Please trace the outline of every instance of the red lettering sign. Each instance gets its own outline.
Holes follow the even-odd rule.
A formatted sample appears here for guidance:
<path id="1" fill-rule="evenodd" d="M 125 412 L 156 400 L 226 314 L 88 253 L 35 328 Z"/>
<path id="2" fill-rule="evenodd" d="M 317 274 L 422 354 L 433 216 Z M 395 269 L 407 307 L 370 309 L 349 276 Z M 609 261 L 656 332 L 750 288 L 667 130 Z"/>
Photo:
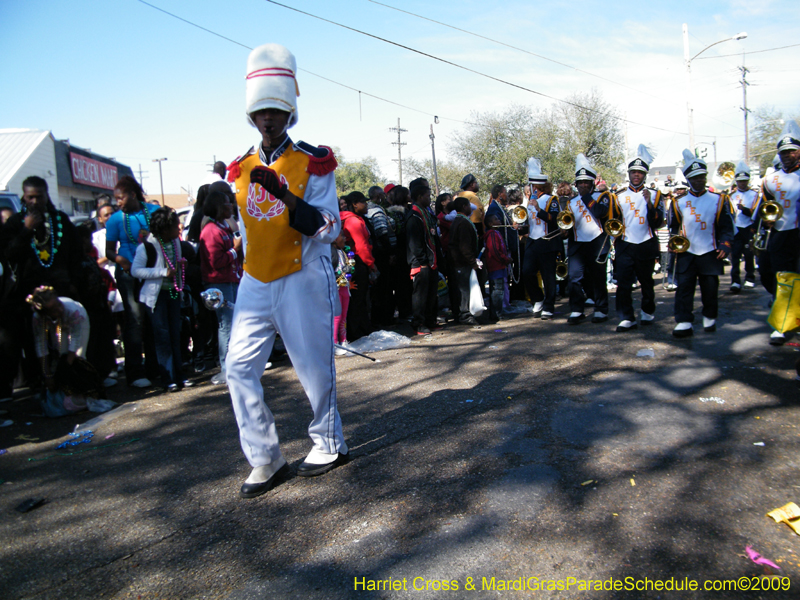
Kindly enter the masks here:
<path id="1" fill-rule="evenodd" d="M 70 152 L 70 163 L 73 182 L 105 189 L 113 190 L 118 180 L 118 174 L 116 166 L 105 163 L 77 154 Z"/>

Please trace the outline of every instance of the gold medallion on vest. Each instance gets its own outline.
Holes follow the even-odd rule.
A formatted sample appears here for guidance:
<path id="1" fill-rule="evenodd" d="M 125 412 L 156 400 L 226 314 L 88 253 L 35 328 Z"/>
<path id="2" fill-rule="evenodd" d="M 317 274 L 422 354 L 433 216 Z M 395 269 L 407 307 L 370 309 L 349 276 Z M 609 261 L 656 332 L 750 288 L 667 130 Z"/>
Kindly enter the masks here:
<path id="1" fill-rule="evenodd" d="M 236 180 L 237 202 L 245 228 L 247 244 L 244 271 L 264 284 L 301 270 L 302 266 L 302 234 L 290 226 L 290 215 L 283 202 L 270 194 L 259 184 L 250 182 L 250 171 L 261 163 L 258 153 L 253 153 L 240 162 L 241 171 Z M 308 170 L 309 156 L 290 147 L 269 167 L 276 172 L 282 183 L 286 183 L 290 192 L 302 200 L 307 187 L 309 176 Z"/>

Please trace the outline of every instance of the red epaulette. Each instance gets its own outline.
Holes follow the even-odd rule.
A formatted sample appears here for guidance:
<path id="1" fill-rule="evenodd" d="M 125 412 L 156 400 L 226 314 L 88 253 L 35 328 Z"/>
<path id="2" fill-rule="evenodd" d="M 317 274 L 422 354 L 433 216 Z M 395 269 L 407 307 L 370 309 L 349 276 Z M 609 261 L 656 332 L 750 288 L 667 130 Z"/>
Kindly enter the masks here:
<path id="1" fill-rule="evenodd" d="M 241 170 L 240 163 L 254 152 L 255 147 L 253 145 L 245 154 L 238 157 L 228 165 L 227 170 L 227 178 L 228 182 L 235 182 L 241 174 Z"/>
<path id="2" fill-rule="evenodd" d="M 312 175 L 323 176 L 332 172 L 337 168 L 338 163 L 332 150 L 330 147 L 320 146 L 319 148 L 327 151 L 325 155 L 320 157 L 315 154 L 309 155 L 309 163 L 307 168 L 307 172 Z"/>

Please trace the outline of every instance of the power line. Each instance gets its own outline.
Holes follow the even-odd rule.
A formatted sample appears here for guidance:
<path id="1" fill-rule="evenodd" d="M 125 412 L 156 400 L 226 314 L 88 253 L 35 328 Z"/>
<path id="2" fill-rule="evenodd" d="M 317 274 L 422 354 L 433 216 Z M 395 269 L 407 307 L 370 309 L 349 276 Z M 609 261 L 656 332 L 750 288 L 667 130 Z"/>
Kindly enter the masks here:
<path id="1" fill-rule="evenodd" d="M 370 93 L 302 68 L 298 69 L 299 70 L 338 86 L 364 95 L 386 103 L 428 116 L 433 116 L 434 112 L 419 109 Z M 570 102 L 542 94 L 514 84 L 474 71 L 475 73 L 530 92 L 541 95 L 550 99 L 572 105 L 578 108 L 614 118 L 631 124 L 679 135 L 688 135 L 684 132 L 658 127 L 641 123 L 587 108 Z M 252 47 L 248 46 L 152 4 L 144 0 L 137 0 L 141 3 L 178 20 L 248 50 L 252 50 Z M 440 119 L 472 126 L 481 126 L 480 123 L 458 119 L 450 117 L 440 116 Z M 271 3 L 305 14 L 309 14 L 275 2 Z M 513 128 L 503 127 L 502 129 L 508 131 L 519 131 Z M 456 67 L 468 70 L 470 69 L 453 63 Z M 717 136 L 720 137 L 740 137 L 741 134 L 734 136 Z M 383 41 L 388 41 L 376 36 L 370 36 Z M 365 35 L 370 35 L 356 30 L 352 30 Z M 313 15 L 308 15 L 318 19 L 325 20 Z M 205 162 L 203 161 L 185 161 L 189 162 Z M 435 60 L 443 60 L 432 56 Z M 412 51 L 418 51 L 408 48 Z"/>
<path id="2" fill-rule="evenodd" d="M 664 101 L 663 97 L 627 85 L 590 72 L 559 61 L 501 41 L 433 19 L 380 2 L 376 0 L 368 0 L 369 2 L 418 18 L 488 41 L 541 59 L 576 71 L 625 88 Z"/>
<path id="3" fill-rule="evenodd" d="M 800 44 L 794 44 L 786 46 L 774 48 L 746 52 L 747 55 L 759 53 L 769 52 L 791 48 L 800 46 Z M 741 55 L 737 53 L 737 54 L 720 55 L 712 56 L 700 57 L 694 60 L 705 60 L 721 58 L 730 57 L 737 57 Z"/>
<path id="4" fill-rule="evenodd" d="M 672 133 L 673 131 L 655 126 L 637 122 L 622 118 L 610 113 L 606 113 L 546 94 L 459 64 L 445 59 L 376 35 L 368 33 L 299 9 L 282 4 L 274 0 L 264 0 L 267 2 L 310 17 L 342 28 L 398 47 L 457 68 L 483 77 L 554 101 L 563 103 L 585 111 L 592 112 L 603 116 L 615 118 L 632 124 Z"/>

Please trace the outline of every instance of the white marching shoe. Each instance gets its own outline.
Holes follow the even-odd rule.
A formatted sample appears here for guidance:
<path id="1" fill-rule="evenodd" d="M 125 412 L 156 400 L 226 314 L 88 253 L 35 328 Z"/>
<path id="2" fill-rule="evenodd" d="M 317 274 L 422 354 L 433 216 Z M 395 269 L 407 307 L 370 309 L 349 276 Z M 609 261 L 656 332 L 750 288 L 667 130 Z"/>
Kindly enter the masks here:
<path id="1" fill-rule="evenodd" d="M 692 336 L 693 334 L 692 324 L 689 322 L 682 322 L 677 324 L 672 333 L 674 337 L 679 338 L 683 338 Z"/>

